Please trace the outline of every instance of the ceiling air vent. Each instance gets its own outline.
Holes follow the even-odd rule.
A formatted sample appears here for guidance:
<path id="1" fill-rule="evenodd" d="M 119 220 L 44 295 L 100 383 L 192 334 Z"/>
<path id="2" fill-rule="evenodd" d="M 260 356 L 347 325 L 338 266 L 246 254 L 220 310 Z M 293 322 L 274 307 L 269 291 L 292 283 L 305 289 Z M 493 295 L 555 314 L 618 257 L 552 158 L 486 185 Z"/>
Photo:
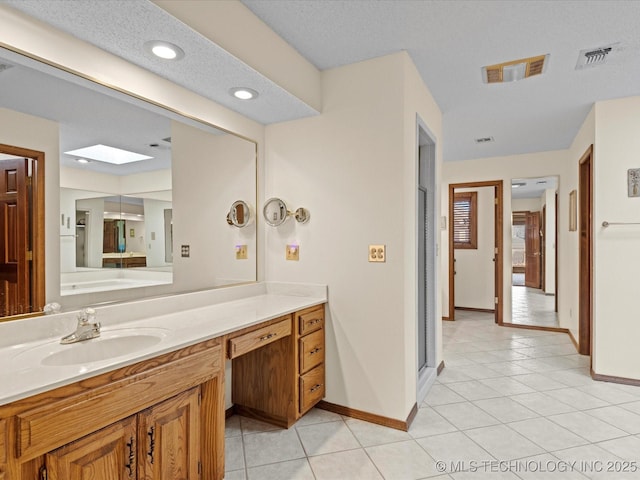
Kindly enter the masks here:
<path id="1" fill-rule="evenodd" d="M 483 82 L 491 84 L 494 83 L 506 83 L 520 80 L 544 73 L 548 62 L 549 54 L 515 60 L 494 65 L 482 67 Z"/>
<path id="2" fill-rule="evenodd" d="M 605 64 L 609 58 L 609 54 L 614 51 L 614 47 L 619 44 L 614 44 L 596 48 L 586 49 L 580 51 L 576 67 L 577 70 L 601 65 Z"/>
<path id="3" fill-rule="evenodd" d="M 489 143 L 494 141 L 494 138 L 492 137 L 483 137 L 479 138 L 476 138 L 475 141 L 478 144 Z"/>

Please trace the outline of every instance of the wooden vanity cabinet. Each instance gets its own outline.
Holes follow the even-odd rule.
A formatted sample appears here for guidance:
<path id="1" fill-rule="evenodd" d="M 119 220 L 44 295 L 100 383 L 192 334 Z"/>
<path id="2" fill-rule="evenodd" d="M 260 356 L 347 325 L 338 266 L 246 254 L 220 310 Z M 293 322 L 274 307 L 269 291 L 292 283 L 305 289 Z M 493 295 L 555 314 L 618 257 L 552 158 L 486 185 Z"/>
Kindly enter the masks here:
<path id="1" fill-rule="evenodd" d="M 0 441 L 0 480 L 198 480 L 202 479 L 221 480 L 224 475 L 224 386 L 223 351 L 220 339 L 213 339 L 189 347 L 0 407 L 0 436 L 5 442 Z"/>
<path id="2" fill-rule="evenodd" d="M 324 305 L 319 305 L 284 316 L 267 323 L 241 330 L 227 336 L 227 357 L 232 359 L 232 401 L 236 413 L 288 428 L 323 398 L 325 393 L 325 373 L 324 366 L 325 354 Z"/>

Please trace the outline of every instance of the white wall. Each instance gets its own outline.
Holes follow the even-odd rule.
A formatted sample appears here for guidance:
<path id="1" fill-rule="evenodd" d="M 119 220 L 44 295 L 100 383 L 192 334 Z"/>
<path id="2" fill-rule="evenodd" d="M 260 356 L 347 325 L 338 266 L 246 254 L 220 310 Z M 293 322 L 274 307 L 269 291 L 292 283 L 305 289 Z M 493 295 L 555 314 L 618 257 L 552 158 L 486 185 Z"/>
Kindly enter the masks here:
<path id="1" fill-rule="evenodd" d="M 563 259 L 564 252 L 575 251 L 575 245 L 569 242 L 569 236 L 563 233 L 568 229 L 568 211 L 569 183 L 564 180 L 569 171 L 570 150 L 553 151 L 455 162 L 443 163 L 442 214 L 448 217 L 448 184 L 463 182 L 503 180 L 503 290 L 503 320 L 508 323 L 511 319 L 511 237 L 511 204 L 510 185 L 512 179 L 557 175 L 559 179 L 559 212 L 560 210 L 558 243 L 559 251 L 559 276 L 567 282 L 577 283 L 577 271 L 572 271 Z M 448 317 L 448 290 L 447 286 L 449 270 L 448 259 L 448 230 L 442 232 L 442 276 L 443 315 Z M 562 303 L 563 293 L 560 289 L 559 304 L 559 323 L 562 328 L 569 323 L 569 305 Z M 447 229 L 451 224 L 447 219 Z"/>
<path id="2" fill-rule="evenodd" d="M 637 313 L 638 309 L 640 258 L 640 226 L 628 225 L 603 228 L 601 222 L 640 222 L 640 197 L 627 197 L 627 169 L 640 168 L 640 96 L 596 103 L 595 116 L 596 131 L 594 161 L 594 256 L 593 371 L 599 374 L 640 380 L 640 363 L 638 359 L 638 344 L 640 337 L 640 324 Z"/>
<path id="3" fill-rule="evenodd" d="M 158 267 L 168 265 L 165 261 L 165 249 L 167 248 L 165 242 L 165 222 L 164 213 L 165 209 L 172 209 L 172 203 L 164 201 L 152 199 L 144 199 L 144 213 L 145 217 L 144 224 L 144 231 L 140 233 L 136 232 L 137 236 L 144 235 L 143 240 L 143 249 L 146 253 L 147 258 L 146 263 L 147 267 Z"/>
<path id="4" fill-rule="evenodd" d="M 269 280 L 326 283 L 329 287 L 327 330 L 327 401 L 387 417 L 405 420 L 416 400 L 417 224 L 417 179 L 416 112 L 420 115 L 439 142 L 441 138 L 440 113 L 414 70 L 405 52 L 323 72 L 324 113 L 318 117 L 272 125 L 266 127 L 267 159 L 265 197 L 281 196 L 293 210 L 301 205 L 309 209 L 312 218 L 306 225 L 290 220 L 278 228 L 269 228 L 266 233 L 267 257 L 266 271 Z M 386 244 L 387 263 L 368 263 L 368 244 Z M 294 242 L 300 245 L 300 262 L 285 261 L 285 244 Z"/>
<path id="5" fill-rule="evenodd" d="M 494 310 L 494 289 L 495 265 L 493 260 L 495 244 L 494 217 L 494 187 L 484 187 L 472 189 L 456 189 L 455 193 L 477 191 L 477 249 L 455 249 L 454 253 L 455 263 L 455 306 L 460 307 L 487 310 Z"/>
<path id="6" fill-rule="evenodd" d="M 541 198 L 526 198 L 522 199 L 516 198 L 512 198 L 511 203 L 511 212 L 520 211 L 530 211 L 534 212 L 537 211 L 541 211 Z"/>
<path id="7" fill-rule="evenodd" d="M 226 216 L 235 200 L 244 200 L 250 204 L 255 213 L 256 184 L 255 163 L 255 144 L 232 135 L 213 135 L 191 126 L 177 122 L 172 122 L 172 157 L 174 194 L 173 199 L 174 253 L 174 280 L 187 289 L 198 289 L 203 285 L 214 286 L 240 282 L 255 281 L 256 277 L 255 263 L 257 242 L 255 222 L 241 229 L 227 224 Z M 248 260 L 235 260 L 236 244 L 248 245 Z M 191 257 L 180 258 L 180 245 L 190 245 Z"/>
<path id="8" fill-rule="evenodd" d="M 559 313 L 562 319 L 562 326 L 570 330 L 575 340 L 579 339 L 578 325 L 579 315 L 578 301 L 579 295 L 578 289 L 579 255 L 579 231 L 568 231 L 568 192 L 578 189 L 578 162 L 587 150 L 595 141 L 595 106 L 588 115 L 573 141 L 568 153 L 568 169 L 561 181 L 562 188 L 559 193 L 558 254 L 558 301 Z"/>

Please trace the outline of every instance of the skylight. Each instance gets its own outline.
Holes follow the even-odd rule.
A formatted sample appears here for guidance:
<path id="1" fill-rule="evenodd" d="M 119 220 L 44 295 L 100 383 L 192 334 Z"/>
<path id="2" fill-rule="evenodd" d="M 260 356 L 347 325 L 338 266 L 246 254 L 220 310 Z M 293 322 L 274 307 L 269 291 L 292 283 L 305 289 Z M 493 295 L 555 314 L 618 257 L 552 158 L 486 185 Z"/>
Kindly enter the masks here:
<path id="1" fill-rule="evenodd" d="M 140 154 L 121 149 L 100 144 L 83 148 L 64 152 L 66 154 L 98 161 L 119 165 L 145 160 L 152 159 L 153 157 Z"/>

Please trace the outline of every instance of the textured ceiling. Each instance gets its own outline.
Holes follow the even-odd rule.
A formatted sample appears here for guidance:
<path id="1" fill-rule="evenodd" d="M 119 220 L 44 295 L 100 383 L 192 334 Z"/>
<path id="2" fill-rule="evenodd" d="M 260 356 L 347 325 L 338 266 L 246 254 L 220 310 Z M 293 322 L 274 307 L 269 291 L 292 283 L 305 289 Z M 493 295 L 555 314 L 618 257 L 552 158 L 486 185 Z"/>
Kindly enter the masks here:
<path id="1" fill-rule="evenodd" d="M 318 68 L 327 69 L 403 50 L 409 53 L 443 113 L 444 144 L 443 151 L 445 160 L 458 160 L 563 149 L 568 147 L 595 101 L 640 94 L 640 1 L 560 1 L 516 0 L 512 1 L 354 0 L 242 0 L 244 4 Z M 545 75 L 510 84 L 487 85 L 481 82 L 481 66 L 549 53 L 550 61 Z M 620 42 L 621 49 L 612 53 L 607 65 L 576 71 L 575 67 L 580 50 Z M 474 138 L 493 136 L 496 142 L 477 145 Z"/>
<path id="2" fill-rule="evenodd" d="M 244 4 L 318 68 L 325 69 L 405 50 L 409 53 L 443 113 L 443 155 L 446 160 L 461 160 L 568 148 L 594 101 L 640 94 L 640 39 L 639 31 L 640 1 L 560 0 L 471 0 L 242 0 Z M 0 0 L 9 5 L 162 76 L 249 117 L 266 124 L 313 115 L 317 112 L 148 0 Z M 547 53 L 551 54 L 546 74 L 510 84 L 485 85 L 481 81 L 481 66 Z M 178 62 L 163 62 L 151 57 L 142 47 L 146 40 L 163 39 L 179 44 L 188 54 Z M 575 70 L 580 50 L 618 43 L 604 66 Z M 229 96 L 227 89 L 239 85 L 252 87 L 262 93 L 258 100 L 242 103 Z M 475 138 L 494 137 L 494 142 L 476 145 Z"/>
<path id="3" fill-rule="evenodd" d="M 98 47 L 138 65 L 263 124 L 274 123 L 317 114 L 312 108 L 154 4 L 146 0 L 2 0 L 3 3 Z M 144 43 L 151 40 L 161 40 L 171 42 L 181 47 L 187 53 L 181 60 L 173 62 L 158 59 L 143 48 Z M 234 87 L 249 87 L 261 93 L 257 99 L 243 102 L 231 96 L 228 90 Z"/>

